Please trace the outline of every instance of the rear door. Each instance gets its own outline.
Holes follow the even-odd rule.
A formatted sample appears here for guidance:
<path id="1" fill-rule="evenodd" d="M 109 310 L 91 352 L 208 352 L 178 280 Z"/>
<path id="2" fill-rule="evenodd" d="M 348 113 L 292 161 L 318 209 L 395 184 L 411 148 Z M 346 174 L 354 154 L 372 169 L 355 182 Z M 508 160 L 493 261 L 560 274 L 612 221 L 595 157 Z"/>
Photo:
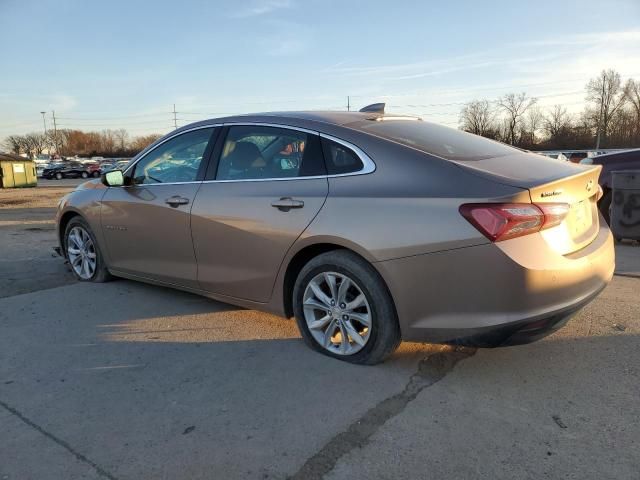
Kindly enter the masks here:
<path id="1" fill-rule="evenodd" d="M 179 134 L 160 144 L 146 154 L 126 172 L 126 186 L 108 188 L 102 200 L 101 223 L 112 268 L 122 272 L 170 283 L 197 288 L 197 270 L 190 230 L 190 213 L 195 197 L 204 175 L 209 141 L 215 135 L 213 127 L 206 127 Z"/>
<path id="2" fill-rule="evenodd" d="M 214 154 L 206 180 L 198 192 L 191 213 L 193 243 L 198 265 L 198 278 L 201 288 L 214 293 L 260 302 L 269 301 L 278 270 L 287 251 L 321 209 L 328 193 L 328 184 L 319 136 L 315 133 L 291 128 L 259 125 L 233 125 L 226 128 Z"/>

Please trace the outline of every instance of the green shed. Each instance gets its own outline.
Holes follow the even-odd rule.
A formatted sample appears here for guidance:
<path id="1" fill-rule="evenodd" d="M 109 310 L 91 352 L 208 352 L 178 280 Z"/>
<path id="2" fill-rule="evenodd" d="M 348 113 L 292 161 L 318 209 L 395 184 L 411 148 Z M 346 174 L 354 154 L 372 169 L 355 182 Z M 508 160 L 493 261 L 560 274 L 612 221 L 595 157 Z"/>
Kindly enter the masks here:
<path id="1" fill-rule="evenodd" d="M 11 154 L 0 153 L 0 188 L 31 187 L 37 185 L 36 163 L 26 158 Z"/>

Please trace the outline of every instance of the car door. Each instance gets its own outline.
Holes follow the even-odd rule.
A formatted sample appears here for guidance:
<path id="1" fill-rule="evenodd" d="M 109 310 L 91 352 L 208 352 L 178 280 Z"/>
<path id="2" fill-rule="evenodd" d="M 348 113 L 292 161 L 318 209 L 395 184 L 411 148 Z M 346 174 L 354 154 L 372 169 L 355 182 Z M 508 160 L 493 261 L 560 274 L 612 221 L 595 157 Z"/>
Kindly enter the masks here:
<path id="1" fill-rule="evenodd" d="M 102 200 L 101 211 L 101 223 L 109 258 L 110 268 L 121 272 L 188 287 L 197 287 L 197 270 L 190 230 L 190 213 L 195 196 L 203 177 L 209 152 L 207 148 L 210 140 L 215 133 L 214 127 L 205 127 L 178 134 L 159 144 L 126 170 L 124 187 L 109 187 Z"/>
<path id="2" fill-rule="evenodd" d="M 196 196 L 192 210 L 192 231 L 195 254 L 198 261 L 198 280 L 202 289 L 218 294 L 260 302 L 269 301 L 278 270 L 287 251 L 320 210 L 328 194 L 328 184 L 319 137 L 316 133 L 281 127 L 258 125 L 233 125 L 225 128 L 210 164 L 206 179 Z"/>

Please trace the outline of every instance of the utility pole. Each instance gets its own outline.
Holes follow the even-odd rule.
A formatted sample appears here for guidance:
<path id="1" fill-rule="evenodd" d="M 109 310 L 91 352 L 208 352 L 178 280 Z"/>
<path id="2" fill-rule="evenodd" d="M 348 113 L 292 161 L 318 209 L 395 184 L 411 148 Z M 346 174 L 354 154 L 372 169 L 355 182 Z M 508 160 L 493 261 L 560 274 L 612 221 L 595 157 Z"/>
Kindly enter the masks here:
<path id="1" fill-rule="evenodd" d="M 41 113 L 43 118 L 44 133 L 45 137 L 47 133 L 46 122 L 45 116 L 46 112 L 44 111 L 39 112 Z"/>
<path id="2" fill-rule="evenodd" d="M 176 106 L 177 105 L 173 104 L 173 110 L 174 124 L 174 128 L 177 129 L 177 118 L 176 114 L 177 114 L 176 110 Z"/>
<path id="3" fill-rule="evenodd" d="M 58 143 L 57 130 L 57 126 L 55 114 L 55 110 L 52 110 L 53 121 L 54 125 L 54 139 L 55 151 L 57 155 L 58 153 Z"/>
<path id="4" fill-rule="evenodd" d="M 347 111 L 350 111 L 350 98 L 351 97 L 347 96 Z"/>

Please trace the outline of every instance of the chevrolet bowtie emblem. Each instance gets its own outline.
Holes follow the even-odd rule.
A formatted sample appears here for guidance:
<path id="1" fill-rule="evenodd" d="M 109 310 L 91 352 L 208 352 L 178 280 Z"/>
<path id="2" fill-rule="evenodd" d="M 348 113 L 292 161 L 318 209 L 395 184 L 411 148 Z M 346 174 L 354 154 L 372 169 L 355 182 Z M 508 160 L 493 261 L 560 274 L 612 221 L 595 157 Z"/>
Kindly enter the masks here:
<path id="1" fill-rule="evenodd" d="M 589 193 L 593 188 L 594 182 L 593 180 L 589 180 L 586 185 L 586 189 Z"/>

